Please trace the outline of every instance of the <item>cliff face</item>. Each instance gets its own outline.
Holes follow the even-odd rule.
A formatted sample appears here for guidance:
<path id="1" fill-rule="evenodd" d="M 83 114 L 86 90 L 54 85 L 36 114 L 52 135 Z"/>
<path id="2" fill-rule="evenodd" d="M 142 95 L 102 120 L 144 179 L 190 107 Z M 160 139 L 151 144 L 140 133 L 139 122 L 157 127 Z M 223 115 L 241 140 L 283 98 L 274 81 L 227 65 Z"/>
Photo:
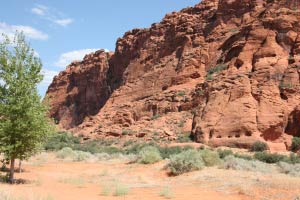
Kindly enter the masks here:
<path id="1" fill-rule="evenodd" d="M 142 137 L 147 140 L 173 140 L 189 130 L 197 142 L 209 143 L 216 146 L 225 145 L 247 147 L 257 140 L 269 141 L 271 147 L 284 149 L 289 146 L 292 136 L 300 136 L 300 128 L 298 128 L 300 108 L 299 82 L 300 50 L 299 24 L 300 16 L 300 2 L 293 0 L 276 1 L 268 0 L 213 0 L 205 0 L 194 7 L 169 14 L 160 22 L 147 29 L 136 29 L 126 33 L 123 38 L 118 39 L 114 53 L 106 53 L 102 51 L 86 56 L 82 62 L 73 63 L 57 76 L 49 87 L 47 95 L 51 108 L 50 116 L 55 118 L 60 126 L 89 137 Z"/>

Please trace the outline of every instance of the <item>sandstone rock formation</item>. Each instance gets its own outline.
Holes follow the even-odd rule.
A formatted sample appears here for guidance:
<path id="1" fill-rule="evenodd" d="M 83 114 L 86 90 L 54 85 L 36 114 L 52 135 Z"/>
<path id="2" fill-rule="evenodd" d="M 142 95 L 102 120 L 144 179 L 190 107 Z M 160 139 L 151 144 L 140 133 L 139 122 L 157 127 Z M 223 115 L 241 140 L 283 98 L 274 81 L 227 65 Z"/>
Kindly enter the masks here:
<path id="1" fill-rule="evenodd" d="M 123 38 L 118 39 L 114 53 L 99 51 L 85 57 L 82 62 L 73 63 L 57 76 L 49 87 L 46 98 L 51 106 L 50 116 L 56 119 L 60 127 L 91 138 L 111 137 L 130 138 L 143 138 L 147 140 L 175 140 L 183 133 L 190 131 L 195 141 L 217 146 L 224 145 L 229 146 L 248 147 L 255 141 L 260 140 L 267 141 L 271 148 L 284 149 L 290 145 L 292 136 L 300 136 L 299 122 L 300 118 L 300 95 L 299 91 L 300 55 L 300 0 L 204 0 L 196 6 L 166 15 L 162 21 L 146 29 L 135 29 L 126 33 Z"/>

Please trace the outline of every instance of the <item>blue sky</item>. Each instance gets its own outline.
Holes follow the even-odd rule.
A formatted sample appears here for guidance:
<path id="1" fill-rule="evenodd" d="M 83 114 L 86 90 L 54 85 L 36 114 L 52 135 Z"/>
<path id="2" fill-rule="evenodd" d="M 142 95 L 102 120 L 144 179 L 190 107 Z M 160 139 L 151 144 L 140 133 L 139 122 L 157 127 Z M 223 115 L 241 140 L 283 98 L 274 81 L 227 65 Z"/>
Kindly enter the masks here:
<path id="1" fill-rule="evenodd" d="M 152 23 L 159 22 L 168 12 L 177 11 L 188 6 L 192 6 L 200 2 L 200 0 L 153 0 L 149 1 L 133 0 L 111 0 L 107 1 L 101 0 L 80 0 L 76 1 L 72 0 L 10 0 L 1 2 L 0 15 L 0 33 L 13 34 L 15 30 L 22 30 L 25 34 L 31 45 L 35 50 L 43 63 L 43 72 L 45 75 L 44 81 L 39 85 L 39 93 L 43 96 L 54 75 L 65 68 L 73 59 L 78 60 L 82 59 L 83 55 L 97 49 L 106 49 L 114 51 L 116 41 L 118 37 L 122 37 L 125 32 L 134 28 L 142 28 L 149 27 Z"/>

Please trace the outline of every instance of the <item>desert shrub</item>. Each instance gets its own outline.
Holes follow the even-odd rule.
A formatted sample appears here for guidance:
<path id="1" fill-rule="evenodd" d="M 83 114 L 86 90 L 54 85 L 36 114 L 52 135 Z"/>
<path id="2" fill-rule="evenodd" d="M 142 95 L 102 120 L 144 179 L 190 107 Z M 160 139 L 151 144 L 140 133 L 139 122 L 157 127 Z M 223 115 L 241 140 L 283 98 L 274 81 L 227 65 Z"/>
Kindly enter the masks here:
<path id="1" fill-rule="evenodd" d="M 207 72 L 208 75 L 211 75 L 215 73 L 218 73 L 226 69 L 227 69 L 228 66 L 225 64 L 219 64 L 214 67 L 209 69 Z"/>
<path id="2" fill-rule="evenodd" d="M 256 154 L 255 152 L 254 158 L 260 161 L 267 163 L 277 163 L 281 161 L 288 162 L 289 160 L 290 159 L 286 156 L 275 153 L 273 154 L 265 152 L 257 152 Z"/>
<path id="3" fill-rule="evenodd" d="M 253 157 L 250 155 L 236 153 L 235 152 L 234 157 L 246 160 L 253 160 Z"/>
<path id="4" fill-rule="evenodd" d="M 281 172 L 287 174 L 294 176 L 300 177 L 300 164 L 291 164 L 283 162 L 279 162 L 278 165 L 279 167 Z"/>
<path id="5" fill-rule="evenodd" d="M 190 137 L 190 132 L 186 133 L 183 133 L 178 136 L 177 142 L 182 143 L 187 143 L 192 142 L 191 135 Z"/>
<path id="6" fill-rule="evenodd" d="M 139 154 L 139 153 L 144 147 L 149 146 L 156 146 L 156 144 L 154 143 L 140 143 L 133 145 L 128 147 L 128 148 L 125 149 L 125 153 L 128 154 Z"/>
<path id="7" fill-rule="evenodd" d="M 171 190 L 170 187 L 164 187 L 159 193 L 159 195 L 165 198 L 169 199 L 173 198 L 174 195 Z"/>
<path id="8" fill-rule="evenodd" d="M 185 96 L 185 91 L 180 91 L 177 93 L 177 97 L 178 96 L 182 97 Z"/>
<path id="9" fill-rule="evenodd" d="M 268 145 L 264 142 L 258 141 L 254 143 L 251 148 L 251 151 L 256 152 L 262 152 L 268 149 Z"/>
<path id="10" fill-rule="evenodd" d="M 218 149 L 217 151 L 219 155 L 220 158 L 223 159 L 228 156 L 230 155 L 234 155 L 233 154 L 232 150 L 222 149 Z"/>
<path id="11" fill-rule="evenodd" d="M 148 164 L 152 164 L 157 162 L 161 160 L 162 158 L 159 151 L 156 147 L 152 146 L 147 146 L 142 149 L 141 150 L 139 154 L 140 159 L 138 161 L 139 163 Z"/>
<path id="12" fill-rule="evenodd" d="M 289 163 L 294 164 L 300 163 L 300 154 L 297 154 L 291 153 L 289 157 Z"/>
<path id="13" fill-rule="evenodd" d="M 172 155 L 179 154 L 182 152 L 192 149 L 194 149 L 193 147 L 189 146 L 182 147 L 174 146 L 172 147 L 158 147 L 161 155 L 163 159 L 170 158 Z"/>
<path id="14" fill-rule="evenodd" d="M 213 151 L 207 150 L 204 150 L 200 151 L 201 156 L 204 162 L 205 166 L 212 166 L 217 165 L 221 163 L 221 160 L 218 153 Z"/>
<path id="15" fill-rule="evenodd" d="M 185 151 L 180 153 L 181 154 L 174 155 L 170 157 L 170 161 L 167 167 L 170 171 L 172 175 L 179 175 L 184 173 L 202 169 L 204 167 L 204 163 L 201 154 L 196 150 L 189 150 Z"/>
<path id="16" fill-rule="evenodd" d="M 296 152 L 297 151 L 300 149 L 300 138 L 298 137 L 293 137 L 292 141 L 291 150 L 292 151 Z"/>
<path id="17" fill-rule="evenodd" d="M 80 139 L 77 137 L 76 137 L 69 133 L 64 132 L 60 132 L 56 134 L 53 134 L 47 141 L 44 145 L 45 150 L 52 151 L 56 151 L 60 150 L 65 147 L 69 147 L 73 149 L 74 149 L 74 147 L 80 144 Z"/>
<path id="18" fill-rule="evenodd" d="M 91 153 L 87 152 L 79 151 L 75 151 L 74 154 L 73 159 L 72 157 L 73 161 L 84 161 L 89 159 L 93 157 L 93 155 Z"/>
<path id="19" fill-rule="evenodd" d="M 68 147 L 64 147 L 64 148 L 60 150 L 57 152 L 56 153 L 56 157 L 61 159 L 72 158 L 75 156 L 75 152 L 71 149 L 73 148 Z"/>
<path id="20" fill-rule="evenodd" d="M 130 188 L 124 185 L 119 184 L 117 185 L 116 185 L 114 193 L 114 196 L 124 196 L 128 194 L 130 189 L 128 189 Z"/>
<path id="21" fill-rule="evenodd" d="M 255 171 L 264 172 L 268 172 L 269 166 L 266 164 L 258 161 L 252 160 L 246 160 L 239 158 L 234 157 L 233 155 L 228 155 L 230 156 L 225 157 L 224 162 L 222 166 L 222 168 L 227 169 L 239 170 L 248 171 Z"/>

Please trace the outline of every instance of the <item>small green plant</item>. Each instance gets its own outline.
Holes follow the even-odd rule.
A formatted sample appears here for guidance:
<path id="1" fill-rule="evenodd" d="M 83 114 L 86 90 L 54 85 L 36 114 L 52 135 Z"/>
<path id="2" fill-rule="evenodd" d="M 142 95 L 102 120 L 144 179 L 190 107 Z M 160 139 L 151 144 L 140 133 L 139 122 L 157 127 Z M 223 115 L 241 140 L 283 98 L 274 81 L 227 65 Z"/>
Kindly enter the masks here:
<path id="1" fill-rule="evenodd" d="M 155 120 L 161 117 L 159 116 L 161 115 L 157 114 L 153 116 L 152 115 L 151 120 Z"/>
<path id="2" fill-rule="evenodd" d="M 130 191 L 129 187 L 125 186 L 126 185 L 117 184 L 115 188 L 114 195 L 115 196 L 126 196 L 129 192 Z"/>
<path id="3" fill-rule="evenodd" d="M 300 149 L 300 138 L 298 137 L 293 137 L 292 141 L 291 150 L 292 151 L 296 152 L 297 151 Z"/>
<path id="4" fill-rule="evenodd" d="M 170 188 L 171 187 L 164 187 L 159 193 L 159 195 L 165 198 L 170 199 L 174 197 L 174 196 Z"/>
<path id="5" fill-rule="evenodd" d="M 178 123 L 178 127 L 182 128 L 183 126 L 184 128 L 185 123 L 185 122 L 186 121 L 182 120 Z"/>
<path id="6" fill-rule="evenodd" d="M 234 33 L 238 31 L 238 29 L 234 28 L 232 29 L 231 29 L 228 31 Z"/>
<path id="7" fill-rule="evenodd" d="M 156 147 L 152 146 L 147 146 L 143 148 L 142 148 L 139 154 L 140 159 L 138 161 L 139 163 L 146 164 L 152 164 L 157 162 L 161 160 L 162 158 L 159 151 Z"/>
<path id="8" fill-rule="evenodd" d="M 177 93 L 177 97 L 178 96 L 182 97 L 186 95 L 185 91 L 180 91 Z"/>
<path id="9" fill-rule="evenodd" d="M 206 167 L 207 166 L 212 166 L 217 165 L 221 163 L 221 160 L 218 153 L 213 151 L 207 150 L 201 150 L 200 153 Z"/>
<path id="10" fill-rule="evenodd" d="M 206 81 L 210 81 L 213 80 L 212 74 L 207 74 L 206 79 Z"/>
<path id="11" fill-rule="evenodd" d="M 243 154 L 236 153 L 235 152 L 234 157 L 246 160 L 253 160 L 253 157 L 251 155 Z"/>
<path id="12" fill-rule="evenodd" d="M 268 148 L 268 146 L 265 142 L 257 141 L 252 145 L 251 150 L 251 151 L 256 152 L 262 152 L 267 150 Z"/>
<path id="13" fill-rule="evenodd" d="M 279 85 L 279 89 L 291 89 L 293 87 L 291 83 L 284 83 L 282 80 Z"/>
<path id="14" fill-rule="evenodd" d="M 170 161 L 168 165 L 167 166 L 168 169 L 170 169 L 170 173 L 173 175 L 178 175 L 189 172 L 202 169 L 204 167 L 204 163 L 201 154 L 196 150 L 188 150 L 186 151 L 179 153 L 181 154 L 174 155 L 170 157 Z"/>

